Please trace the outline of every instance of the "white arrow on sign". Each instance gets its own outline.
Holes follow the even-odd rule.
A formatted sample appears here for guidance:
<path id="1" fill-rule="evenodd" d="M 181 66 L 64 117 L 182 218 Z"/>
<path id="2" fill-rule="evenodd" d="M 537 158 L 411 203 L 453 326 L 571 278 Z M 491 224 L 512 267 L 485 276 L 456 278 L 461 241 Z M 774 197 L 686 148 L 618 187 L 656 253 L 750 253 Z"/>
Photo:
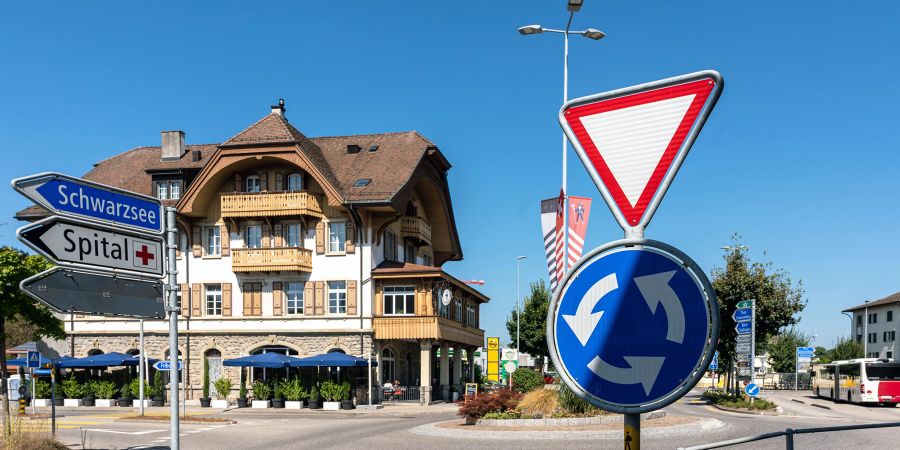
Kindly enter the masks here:
<path id="1" fill-rule="evenodd" d="M 685 323 L 684 310 L 678 297 L 669 284 L 676 271 L 671 271 L 634 278 L 636 284 L 652 313 L 656 313 L 657 305 L 661 303 L 666 312 L 667 318 L 667 340 L 682 344 L 685 331 Z"/>
<path id="2" fill-rule="evenodd" d="M 576 311 L 574 315 L 561 315 L 572 330 L 582 345 L 584 347 L 593 333 L 604 311 L 592 312 L 597 303 L 607 294 L 618 288 L 618 285 L 615 273 L 604 277 L 593 285 L 587 292 L 578 304 Z"/>
<path id="3" fill-rule="evenodd" d="M 665 357 L 638 356 L 624 356 L 623 358 L 629 364 L 630 368 L 622 368 L 611 365 L 605 362 L 597 355 L 588 365 L 589 369 L 598 376 L 611 382 L 618 384 L 642 384 L 646 395 L 649 395 L 663 365 Z"/>

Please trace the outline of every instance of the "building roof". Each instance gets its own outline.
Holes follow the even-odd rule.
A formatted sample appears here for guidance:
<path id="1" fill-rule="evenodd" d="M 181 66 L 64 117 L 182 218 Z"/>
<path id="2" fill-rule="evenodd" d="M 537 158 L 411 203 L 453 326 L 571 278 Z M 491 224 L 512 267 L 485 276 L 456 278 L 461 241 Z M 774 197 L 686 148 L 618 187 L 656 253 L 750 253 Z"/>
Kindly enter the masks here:
<path id="1" fill-rule="evenodd" d="M 900 303 L 900 292 L 897 292 L 886 297 L 878 300 L 872 301 L 848 308 L 842 311 L 845 312 L 849 312 L 867 308 L 870 307 L 888 305 Z"/>
<path id="2" fill-rule="evenodd" d="M 418 277 L 426 277 L 443 278 L 459 288 L 467 292 L 478 299 L 483 303 L 489 302 L 489 298 L 482 293 L 447 273 L 441 267 L 426 266 L 403 262 L 389 261 L 385 260 L 372 270 L 372 279 L 387 278 Z"/>

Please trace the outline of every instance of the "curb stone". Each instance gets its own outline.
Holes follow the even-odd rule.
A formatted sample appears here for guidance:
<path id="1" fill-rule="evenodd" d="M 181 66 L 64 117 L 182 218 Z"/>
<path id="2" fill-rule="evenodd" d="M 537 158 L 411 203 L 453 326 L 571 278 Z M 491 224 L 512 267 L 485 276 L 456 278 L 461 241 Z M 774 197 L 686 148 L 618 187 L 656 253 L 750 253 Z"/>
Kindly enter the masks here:
<path id="1" fill-rule="evenodd" d="M 624 418 L 623 415 L 616 415 L 570 418 L 528 419 L 480 419 L 476 425 L 504 427 L 543 427 L 566 426 L 597 425 L 603 424 L 622 423 Z M 653 420 L 666 417 L 665 409 L 648 413 L 641 414 L 641 420 Z"/>
<path id="2" fill-rule="evenodd" d="M 753 415 L 768 416 L 772 416 L 783 415 L 783 410 L 781 406 L 777 406 L 774 411 L 751 411 L 739 409 L 735 409 L 723 407 L 712 403 L 710 403 L 710 406 L 722 411 L 738 413 L 743 414 Z"/>

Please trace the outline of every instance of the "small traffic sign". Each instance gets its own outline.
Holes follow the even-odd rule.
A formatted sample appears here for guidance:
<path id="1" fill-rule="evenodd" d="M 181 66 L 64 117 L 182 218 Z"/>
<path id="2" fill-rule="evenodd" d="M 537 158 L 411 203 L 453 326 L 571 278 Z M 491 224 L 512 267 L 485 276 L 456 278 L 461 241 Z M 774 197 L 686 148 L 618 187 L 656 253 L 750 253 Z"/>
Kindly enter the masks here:
<path id="1" fill-rule="evenodd" d="M 744 322 L 752 320 L 752 309 L 746 308 L 738 309 L 732 314 L 732 319 L 736 322 Z"/>
<path id="2" fill-rule="evenodd" d="M 744 367 L 749 368 L 750 366 L 750 362 L 748 361 L 738 361 L 737 363 L 737 367 Z"/>
<path id="3" fill-rule="evenodd" d="M 750 334 L 752 331 L 752 322 L 738 322 L 735 327 L 735 331 L 736 330 L 738 334 Z"/>
<path id="4" fill-rule="evenodd" d="M 756 397 L 760 394 L 760 390 L 759 386 L 754 383 L 750 383 L 745 386 L 745 391 L 747 395 L 752 397 Z"/>
<path id="5" fill-rule="evenodd" d="M 52 172 L 38 174 L 13 180 L 13 188 L 39 205 L 54 213 L 71 217 L 81 218 L 152 233 L 159 234 L 163 232 L 163 211 L 161 202 L 157 199 L 78 178 Z"/>
<path id="6" fill-rule="evenodd" d="M 95 224 L 79 220 L 52 216 L 19 228 L 17 232 L 19 240 L 58 264 L 94 268 L 130 271 L 162 277 L 163 272 L 162 256 L 163 252 L 163 239 L 152 235 L 124 232 L 117 228 Z"/>
<path id="7" fill-rule="evenodd" d="M 606 244 L 592 251 L 571 270 L 551 302 L 548 314 L 548 345 L 553 362 L 564 382 L 583 398 L 604 410 L 622 413 L 637 413 L 658 409 L 675 401 L 696 384 L 712 360 L 718 332 L 718 309 L 714 294 L 704 273 L 691 259 L 673 247 L 653 240 L 641 240 L 638 246 L 630 239 Z"/>
<path id="8" fill-rule="evenodd" d="M 623 229 L 645 228 L 714 106 L 722 90 L 723 82 L 721 75 L 714 71 L 704 71 L 598 94 L 569 101 L 560 109 L 559 122 L 587 170 Z"/>
<path id="9" fill-rule="evenodd" d="M 735 346 L 735 351 L 741 353 L 749 353 L 751 350 L 751 344 L 749 343 L 737 343 Z"/>
<path id="10" fill-rule="evenodd" d="M 752 340 L 752 336 L 749 334 L 738 334 L 736 337 L 736 342 L 739 343 L 750 343 Z"/>
<path id="11" fill-rule="evenodd" d="M 171 371 L 171 362 L 167 360 L 160 360 L 153 364 L 154 368 L 161 371 Z M 183 365 L 182 360 L 178 360 L 177 370 L 182 370 Z"/>
<path id="12" fill-rule="evenodd" d="M 51 369 L 45 368 L 34 369 L 34 375 L 37 376 L 50 376 L 51 374 Z"/>
<path id="13" fill-rule="evenodd" d="M 712 361 L 711 361 L 709 366 L 709 370 L 717 370 L 718 368 L 718 360 L 719 354 L 717 350 L 714 354 Z"/>
<path id="14" fill-rule="evenodd" d="M 746 308 L 752 308 L 753 306 L 754 300 L 750 299 L 752 300 L 744 300 L 737 303 L 737 308 L 741 309 Z"/>
<path id="15" fill-rule="evenodd" d="M 741 361 L 749 361 L 751 360 L 751 356 L 749 352 L 740 352 L 736 353 L 736 360 Z"/>
<path id="16" fill-rule="evenodd" d="M 815 349 L 812 347 L 797 347 L 796 350 L 797 357 L 804 358 L 811 358 L 813 357 L 815 353 Z"/>
<path id="17" fill-rule="evenodd" d="M 60 267 L 54 267 L 48 270 L 21 281 L 20 287 L 25 293 L 38 300 L 57 312 L 108 315 L 141 318 L 165 318 L 164 299 L 162 282 L 102 273 L 94 273 Z"/>
<path id="18" fill-rule="evenodd" d="M 39 352 L 35 351 L 27 351 L 27 367 L 32 368 L 40 368 L 40 356 Z"/>

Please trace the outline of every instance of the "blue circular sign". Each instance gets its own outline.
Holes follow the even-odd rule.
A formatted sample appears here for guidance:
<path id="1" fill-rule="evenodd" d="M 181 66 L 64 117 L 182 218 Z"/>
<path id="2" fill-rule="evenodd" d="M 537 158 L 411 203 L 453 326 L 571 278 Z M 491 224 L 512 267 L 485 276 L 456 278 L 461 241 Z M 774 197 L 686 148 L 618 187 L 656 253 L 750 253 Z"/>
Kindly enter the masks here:
<path id="1" fill-rule="evenodd" d="M 548 313 L 548 341 L 551 357 L 563 380 L 572 390 L 601 409 L 622 413 L 636 413 L 654 410 L 670 404 L 696 385 L 711 361 L 718 336 L 718 307 L 708 279 L 692 260 L 672 246 L 656 241 L 640 239 L 616 241 L 597 248 L 576 264 L 552 300 Z"/>
<path id="2" fill-rule="evenodd" d="M 745 391 L 748 396 L 755 397 L 759 394 L 760 390 L 759 386 L 754 383 L 750 383 L 745 387 Z"/>

